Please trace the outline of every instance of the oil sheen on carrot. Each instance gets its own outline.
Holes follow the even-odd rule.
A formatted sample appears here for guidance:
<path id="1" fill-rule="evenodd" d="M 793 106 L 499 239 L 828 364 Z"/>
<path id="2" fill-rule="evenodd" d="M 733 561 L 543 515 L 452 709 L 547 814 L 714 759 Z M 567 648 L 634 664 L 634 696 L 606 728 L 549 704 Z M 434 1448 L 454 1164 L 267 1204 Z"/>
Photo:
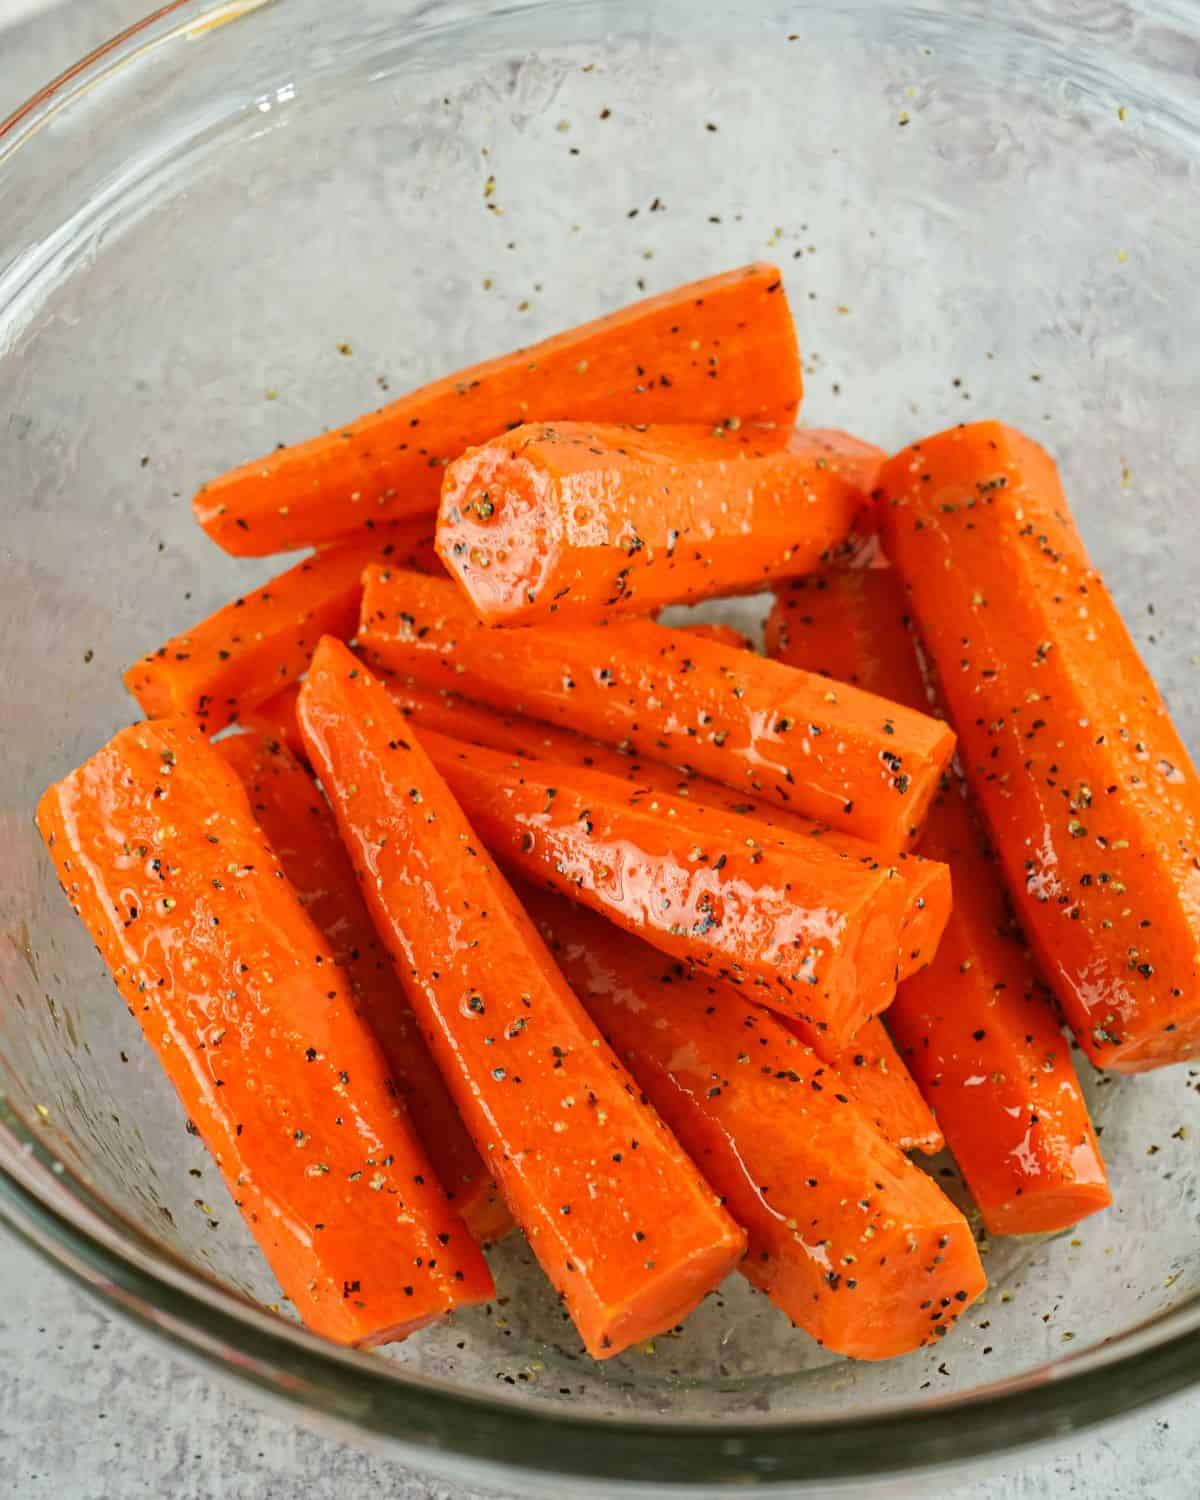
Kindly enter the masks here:
<path id="1" fill-rule="evenodd" d="M 604 1358 L 679 1321 L 738 1262 L 745 1238 L 649 1106 L 570 990 L 520 905 L 386 690 L 341 643 L 327 639 L 319 648 L 299 696 L 299 720 L 311 760 L 329 794 L 374 921 L 392 956 L 423 1030 L 473 1138 L 591 1354 Z"/>
<path id="2" fill-rule="evenodd" d="M 597 771 L 508 756 L 424 731 L 422 742 L 481 835 L 500 861 L 591 906 L 670 954 L 698 964 L 811 1029 L 831 1049 L 841 1048 L 871 1015 L 887 1006 L 895 990 L 898 937 L 907 893 L 896 869 L 842 855 L 816 839 L 782 833 L 742 817 L 629 785 Z"/>

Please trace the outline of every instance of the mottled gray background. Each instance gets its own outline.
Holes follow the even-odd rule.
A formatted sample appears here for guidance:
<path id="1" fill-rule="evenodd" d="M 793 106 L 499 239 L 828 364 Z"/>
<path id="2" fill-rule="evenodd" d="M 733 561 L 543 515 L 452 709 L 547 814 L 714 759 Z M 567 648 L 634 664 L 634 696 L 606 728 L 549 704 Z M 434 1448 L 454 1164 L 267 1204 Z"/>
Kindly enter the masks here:
<path id="1" fill-rule="evenodd" d="M 0 1500 L 136 1500 L 290 1500 L 299 1493 L 316 1500 L 475 1500 L 464 1491 L 422 1478 L 408 1469 L 308 1433 L 284 1417 L 258 1412 L 240 1388 L 215 1382 L 123 1322 L 114 1322 L 24 1248 L 0 1234 L 0 1434 Z M 1200 1453 L 1199 1395 L 1175 1401 L 1115 1430 L 982 1473 L 977 1480 L 948 1485 L 927 1480 L 912 1483 L 913 1496 L 936 1492 L 941 1500 L 1049 1500 L 1072 1495 L 1105 1496 L 1112 1500 L 1193 1500 Z M 139 17 L 149 0 L 83 0 L 48 5 L 44 0 L 0 0 L 0 117 L 38 86 L 106 37 Z"/>

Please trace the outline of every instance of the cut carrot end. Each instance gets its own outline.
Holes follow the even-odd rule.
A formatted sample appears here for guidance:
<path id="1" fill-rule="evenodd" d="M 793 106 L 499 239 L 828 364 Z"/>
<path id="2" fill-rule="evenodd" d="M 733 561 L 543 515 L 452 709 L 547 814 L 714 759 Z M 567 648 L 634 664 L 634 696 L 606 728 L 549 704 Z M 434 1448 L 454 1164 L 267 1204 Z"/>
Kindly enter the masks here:
<path id="1" fill-rule="evenodd" d="M 733 425 L 629 424 L 625 425 L 556 420 L 519 426 L 468 451 L 448 466 L 443 483 L 437 530 L 438 553 L 486 624 L 510 626 L 650 613 L 666 605 L 693 603 L 712 596 L 756 593 L 773 579 L 811 572 L 839 554 L 847 544 L 885 454 L 841 432 L 783 428 L 736 421 Z"/>
<path id="2" fill-rule="evenodd" d="M 1035 1190 L 1025 1195 L 1000 1202 L 990 1202 L 980 1209 L 986 1229 L 993 1235 L 1047 1234 L 1060 1232 L 1073 1226 L 1091 1215 L 1107 1209 L 1112 1204 L 1112 1194 L 1106 1181 L 1062 1186 L 1054 1189 Z"/>

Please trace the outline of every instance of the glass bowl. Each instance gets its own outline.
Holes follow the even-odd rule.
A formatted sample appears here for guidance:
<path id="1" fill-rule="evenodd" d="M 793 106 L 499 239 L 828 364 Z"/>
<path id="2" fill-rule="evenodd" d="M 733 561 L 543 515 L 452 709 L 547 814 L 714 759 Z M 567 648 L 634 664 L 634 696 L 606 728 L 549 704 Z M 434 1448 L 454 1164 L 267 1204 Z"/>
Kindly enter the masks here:
<path id="1" fill-rule="evenodd" d="M 0 601 L 0 1211 L 17 1232 L 102 1295 L 219 1367 L 430 1468 L 546 1488 L 665 1483 L 688 1489 L 822 1485 L 966 1459 L 1106 1421 L 1200 1376 L 1200 1257 L 1195 1160 L 1200 1078 L 1184 1066 L 1133 1081 L 1087 1075 L 1116 1194 L 1112 1211 L 1050 1241 L 985 1243 L 992 1290 L 941 1347 L 880 1366 L 829 1358 L 735 1277 L 678 1330 L 603 1366 L 589 1362 L 517 1236 L 493 1253 L 499 1299 L 380 1356 L 335 1350 L 270 1308 L 276 1294 L 199 1143 L 57 888 L 30 819 L 36 795 L 135 715 L 118 682 L 122 666 L 280 564 L 235 562 L 212 547 L 191 520 L 189 494 L 222 467 L 345 418 L 423 380 L 670 285 L 759 257 L 782 265 L 808 369 L 804 417 L 895 445 L 960 419 L 994 415 L 1027 428 L 1057 452 L 1087 538 L 1193 743 L 1199 728 L 1195 507 L 1200 244 L 1200 6 L 1190 3 L 791 0 L 546 0 L 542 3 L 199 1 L 172 5 L 79 65 L 0 128 L 0 405 L 4 431 Z"/>

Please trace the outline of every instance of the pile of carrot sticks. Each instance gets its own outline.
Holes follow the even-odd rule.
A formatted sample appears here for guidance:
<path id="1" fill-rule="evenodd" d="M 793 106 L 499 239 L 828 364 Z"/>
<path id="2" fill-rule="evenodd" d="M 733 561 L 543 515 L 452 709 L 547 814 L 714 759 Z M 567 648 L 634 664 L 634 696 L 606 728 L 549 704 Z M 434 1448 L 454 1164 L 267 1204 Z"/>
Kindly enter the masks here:
<path id="1" fill-rule="evenodd" d="M 1091 1066 L 1135 1074 L 1200 1052 L 1200 799 L 1195 768 L 1078 533 L 1050 456 L 996 421 L 953 427 L 892 455 L 848 434 L 796 426 L 803 386 L 796 337 L 779 271 L 757 264 L 679 288 L 422 388 L 359 420 L 221 475 L 194 498 L 196 520 L 235 557 L 311 549 L 302 561 L 149 652 L 124 677 L 145 716 L 43 794 L 37 819 L 61 881 L 301 1320 L 338 1343 L 377 1346 L 495 1294 L 484 1250 L 518 1226 L 593 1357 L 607 1358 L 677 1323 L 733 1269 L 832 1352 L 885 1359 L 943 1338 L 987 1284 L 975 1236 L 1062 1230 L 1110 1203 L 1107 1175 L 1076 1073 L 1067 1029 Z M 663 606 L 771 591 L 765 655 L 727 626 L 662 624 Z M 911 1157 L 949 1148 L 978 1209 L 976 1228 Z"/>

